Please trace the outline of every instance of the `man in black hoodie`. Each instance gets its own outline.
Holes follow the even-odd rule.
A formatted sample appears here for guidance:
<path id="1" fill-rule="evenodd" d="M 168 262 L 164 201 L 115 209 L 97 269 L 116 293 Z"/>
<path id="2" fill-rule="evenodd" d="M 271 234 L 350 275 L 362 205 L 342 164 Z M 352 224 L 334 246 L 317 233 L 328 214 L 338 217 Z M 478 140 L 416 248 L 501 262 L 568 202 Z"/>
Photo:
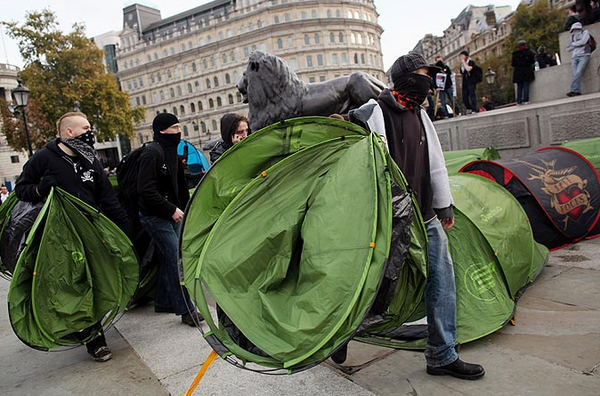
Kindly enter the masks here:
<path id="1" fill-rule="evenodd" d="M 146 146 L 139 158 L 139 170 L 137 188 L 139 197 L 140 219 L 143 226 L 153 239 L 159 256 L 159 264 L 155 292 L 155 311 L 174 313 L 180 316 L 183 323 L 193 326 L 203 320 L 202 316 L 196 311 L 186 289 L 181 287 L 177 264 L 179 229 L 189 197 L 184 175 L 184 166 L 176 151 L 181 137 L 181 129 L 177 117 L 169 113 L 161 113 L 154 118 L 152 126 L 154 134 L 154 143 Z"/>
<path id="2" fill-rule="evenodd" d="M 94 133 L 85 114 L 78 112 L 69 112 L 60 117 L 57 123 L 57 128 L 60 137 L 50 142 L 43 148 L 35 153 L 25 164 L 21 175 L 16 185 L 15 192 L 19 200 L 29 202 L 40 202 L 49 194 L 53 186 L 57 186 L 92 206 L 98 209 L 117 225 L 127 233 L 130 227 L 127 215 L 118 202 L 115 192 L 95 154 L 93 146 L 95 142 Z M 90 332 L 97 331 L 98 336 L 86 344 L 87 350 L 95 361 L 102 362 L 112 359 L 112 353 L 107 346 L 102 329 L 99 324 L 88 329 Z"/>
<path id="3" fill-rule="evenodd" d="M 209 153 L 211 164 L 215 162 L 222 154 L 234 145 L 245 138 L 246 138 L 249 133 L 249 123 L 247 118 L 241 115 L 230 113 L 226 113 L 221 119 L 221 138 Z"/>

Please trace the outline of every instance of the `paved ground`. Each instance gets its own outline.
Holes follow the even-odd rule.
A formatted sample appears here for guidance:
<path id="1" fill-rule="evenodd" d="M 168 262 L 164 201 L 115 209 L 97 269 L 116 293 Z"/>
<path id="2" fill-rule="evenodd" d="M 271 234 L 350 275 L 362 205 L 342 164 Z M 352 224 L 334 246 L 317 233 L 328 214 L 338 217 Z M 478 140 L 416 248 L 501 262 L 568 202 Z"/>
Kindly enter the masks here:
<path id="1" fill-rule="evenodd" d="M 424 370 L 424 359 L 421 353 L 392 350 L 351 342 L 347 367 L 340 367 L 330 362 L 294 376 L 266 376 L 238 369 L 219 359 L 210 367 L 194 395 L 227 395 L 236 394 L 269 396 L 292 395 L 296 396 L 335 395 L 483 396 L 487 395 L 600 396 L 600 237 L 551 253 L 550 261 L 536 282 L 525 292 L 518 305 L 516 326 L 510 325 L 491 335 L 462 347 L 460 354 L 465 360 L 479 362 L 486 367 L 486 376 L 481 380 L 472 382 L 446 377 L 429 377 Z M 106 334 L 115 354 L 114 360 L 101 364 L 90 361 L 82 347 L 65 352 L 45 353 L 33 350 L 18 342 L 9 324 L 6 307 L 7 281 L 0 280 L 0 387 L 2 396 L 54 395 L 184 395 L 211 349 L 197 330 L 181 324 L 173 315 L 154 313 L 151 307 L 140 307 L 129 312 Z"/>

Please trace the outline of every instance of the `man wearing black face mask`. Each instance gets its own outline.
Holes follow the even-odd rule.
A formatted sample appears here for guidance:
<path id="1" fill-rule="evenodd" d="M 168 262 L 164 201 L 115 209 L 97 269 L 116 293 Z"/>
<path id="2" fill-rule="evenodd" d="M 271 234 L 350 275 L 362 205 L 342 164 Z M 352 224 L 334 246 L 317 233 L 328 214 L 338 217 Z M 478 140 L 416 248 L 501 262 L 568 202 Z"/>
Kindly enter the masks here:
<path id="1" fill-rule="evenodd" d="M 128 218 L 118 201 L 114 190 L 106 175 L 100 162 L 96 157 L 93 146 L 95 142 L 94 133 L 85 114 L 78 112 L 69 112 L 60 117 L 57 123 L 59 138 L 51 141 L 46 146 L 35 153 L 25 164 L 21 175 L 15 187 L 15 192 L 20 200 L 28 202 L 40 202 L 49 194 L 52 187 L 57 186 L 99 210 L 127 233 L 130 227 Z M 86 344 L 88 352 L 95 361 L 103 362 L 109 360 L 112 356 L 101 328 L 94 326 L 89 330 L 100 332 L 98 336 Z"/>
<path id="2" fill-rule="evenodd" d="M 193 327 L 203 320 L 202 316 L 196 311 L 185 288 L 181 288 L 177 264 L 179 228 L 184 214 L 182 210 L 187 204 L 189 196 L 184 175 L 184 166 L 177 153 L 177 147 L 181 138 L 181 130 L 177 117 L 169 113 L 161 113 L 154 118 L 152 125 L 155 143 L 148 145 L 139 157 L 139 170 L 137 188 L 139 197 L 140 219 L 143 226 L 153 239 L 159 255 L 159 267 L 157 277 L 155 295 L 155 311 L 174 313 L 181 316 L 181 322 Z"/>
<path id="3" fill-rule="evenodd" d="M 402 171 L 414 193 L 426 227 L 428 243 L 427 284 L 425 290 L 425 299 L 428 327 L 428 337 L 425 355 L 427 363 L 427 372 L 431 375 L 450 375 L 463 379 L 479 379 L 485 374 L 482 366 L 461 361 L 455 349 L 456 329 L 456 294 L 452 260 L 449 253 L 446 235 L 443 230 L 454 226 L 453 201 L 441 146 L 434 127 L 426 113 L 420 106 L 426 97 L 430 82 L 441 69 L 433 65 L 429 65 L 419 53 L 410 53 L 397 59 L 390 69 L 394 90 L 384 89 L 376 102 L 371 101 L 349 115 L 349 119 L 383 136 L 388 145 L 390 154 Z"/>

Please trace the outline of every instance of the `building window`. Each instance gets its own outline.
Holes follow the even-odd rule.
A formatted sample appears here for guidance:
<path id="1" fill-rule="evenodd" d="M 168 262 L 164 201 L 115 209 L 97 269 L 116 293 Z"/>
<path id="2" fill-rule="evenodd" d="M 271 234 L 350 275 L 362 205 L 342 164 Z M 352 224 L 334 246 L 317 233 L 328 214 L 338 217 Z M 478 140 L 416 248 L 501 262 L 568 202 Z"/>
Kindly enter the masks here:
<path id="1" fill-rule="evenodd" d="M 337 40 L 341 43 L 345 42 L 344 41 L 344 36 L 342 32 L 340 32 L 338 36 L 339 40 Z"/>
<path id="2" fill-rule="evenodd" d="M 301 11 L 300 17 L 301 15 L 301 20 L 305 20 L 307 19 L 307 15 L 305 11 Z"/>
<path id="3" fill-rule="evenodd" d="M 314 76 L 310 76 L 312 77 L 309 77 L 309 83 L 315 83 L 315 81 L 316 81 Z"/>
<path id="4" fill-rule="evenodd" d="M 178 111 L 176 107 L 173 107 L 172 109 L 172 113 L 177 116 L 178 115 Z"/>
<path id="5" fill-rule="evenodd" d="M 236 61 L 235 60 L 235 55 L 234 51 L 231 51 L 230 56 L 231 63 L 232 62 Z"/>
<path id="6" fill-rule="evenodd" d="M 231 105 L 235 104 L 234 103 L 233 95 L 232 94 L 228 94 L 228 103 Z"/>
<path id="7" fill-rule="evenodd" d="M 209 107 L 210 109 L 214 108 L 214 101 L 211 97 L 209 100 Z"/>
<path id="8" fill-rule="evenodd" d="M 213 131 L 217 132 L 215 131 L 219 130 L 217 128 L 217 124 L 216 120 L 212 120 L 212 127 Z"/>
<path id="9" fill-rule="evenodd" d="M 177 91 L 177 96 L 182 96 L 182 91 L 181 86 L 178 86 L 176 87 Z"/>
<path id="10" fill-rule="evenodd" d="M 327 17 L 328 19 L 332 18 L 332 12 L 331 10 L 327 10 Z"/>
<path id="11" fill-rule="evenodd" d="M 206 85 L 207 89 L 210 89 L 211 87 L 211 83 L 209 78 L 206 78 Z"/>
<path id="12" fill-rule="evenodd" d="M 198 91 L 199 93 L 200 87 L 200 83 L 197 81 L 195 81 L 194 86 L 196 94 Z"/>
<path id="13" fill-rule="evenodd" d="M 340 10 L 336 10 L 336 18 L 341 18 L 341 12 Z"/>
<path id="14" fill-rule="evenodd" d="M 241 102 L 242 102 L 242 97 L 241 93 L 237 92 L 236 95 L 236 99 L 238 103 Z"/>
<path id="15" fill-rule="evenodd" d="M 189 133 L 188 132 L 188 128 L 185 124 L 183 127 L 183 133 L 184 137 L 188 137 Z"/>
<path id="16" fill-rule="evenodd" d="M 290 21 L 290 17 L 288 13 L 285 13 L 284 16 L 284 20 L 285 22 L 289 22 Z"/>
<path id="17" fill-rule="evenodd" d="M 347 54 L 342 52 L 341 57 L 342 64 L 346 64 L 348 63 Z"/>
<path id="18" fill-rule="evenodd" d="M 280 38 L 278 39 L 277 40 L 277 48 L 279 49 L 283 49 L 283 42 L 281 38 Z"/>
<path id="19" fill-rule="evenodd" d="M 187 86 L 187 90 L 189 94 L 192 94 L 193 92 L 192 84 L 190 83 L 188 83 Z"/>
<path id="20" fill-rule="evenodd" d="M 308 46 L 309 44 L 310 46 L 310 40 L 308 35 L 306 33 L 304 36 L 304 44 Z"/>
<path id="21" fill-rule="evenodd" d="M 182 105 L 180 105 L 180 113 L 182 116 L 185 115 L 185 107 Z"/>
<path id="22" fill-rule="evenodd" d="M 244 47 L 243 51 L 244 53 L 244 57 L 249 57 L 249 51 L 248 47 Z"/>
<path id="23" fill-rule="evenodd" d="M 323 75 L 321 76 L 319 76 L 319 80 L 320 82 L 324 82 L 325 80 L 325 76 Z"/>
<path id="24" fill-rule="evenodd" d="M 293 46 L 294 41 L 293 37 L 289 37 L 288 40 L 288 47 L 289 49 L 293 48 L 294 44 Z"/>
<path id="25" fill-rule="evenodd" d="M 330 43 L 335 43 L 335 37 L 334 33 L 330 33 Z"/>
<path id="26" fill-rule="evenodd" d="M 198 111 L 202 111 L 203 110 L 203 106 L 201 101 L 198 101 Z"/>
<path id="27" fill-rule="evenodd" d="M 306 61 L 307 67 L 313 67 L 313 62 L 312 55 L 308 55 L 307 57 L 306 55 Z"/>
<path id="28" fill-rule="evenodd" d="M 203 134 L 206 134 L 207 131 L 205 122 L 202 121 L 201 124 L 201 129 Z"/>
<path id="29" fill-rule="evenodd" d="M 222 63 L 225 64 L 227 63 L 227 56 L 226 54 L 222 54 Z"/>
<path id="30" fill-rule="evenodd" d="M 174 98 L 175 97 L 175 93 L 174 88 L 170 88 L 169 93 L 170 91 L 170 98 Z"/>
<path id="31" fill-rule="evenodd" d="M 191 103 L 190 106 L 190 111 L 191 113 L 195 113 L 196 112 L 195 108 L 195 104 L 193 103 Z"/>
<path id="32" fill-rule="evenodd" d="M 313 18 L 313 19 L 317 18 L 317 12 L 316 10 L 312 10 L 311 13 L 311 18 Z"/>
<path id="33" fill-rule="evenodd" d="M 19 156 L 17 155 L 15 156 L 10 156 L 11 163 L 19 163 Z"/>
<path id="34" fill-rule="evenodd" d="M 276 24 L 280 23 L 279 18 L 279 16 L 277 15 L 275 16 L 274 17 L 274 24 Z"/>
<path id="35" fill-rule="evenodd" d="M 170 80 L 172 77 L 172 73 L 170 69 L 167 69 L 167 76 Z"/>
<path id="36" fill-rule="evenodd" d="M 165 96 L 164 91 L 161 90 L 160 93 L 160 97 L 161 101 L 164 101 L 165 100 Z"/>
<path id="37" fill-rule="evenodd" d="M 320 37 L 318 33 L 315 33 L 314 38 L 315 44 L 320 44 Z"/>
<path id="38" fill-rule="evenodd" d="M 225 75 L 225 82 L 226 84 L 230 84 L 231 83 L 231 79 L 229 74 L 227 72 Z"/>
<path id="39" fill-rule="evenodd" d="M 319 66 L 323 66 L 323 55 L 319 54 L 318 56 L 317 54 L 317 65 Z"/>
<path id="40" fill-rule="evenodd" d="M 221 97 L 217 97 L 217 107 L 221 107 L 222 106 L 222 102 Z"/>
<path id="41" fill-rule="evenodd" d="M 338 57 L 337 53 L 333 53 L 332 56 L 332 60 L 334 65 L 338 65 Z"/>
<path id="42" fill-rule="evenodd" d="M 360 63 L 358 61 L 358 55 L 356 52 L 354 55 L 354 63 L 356 64 Z"/>

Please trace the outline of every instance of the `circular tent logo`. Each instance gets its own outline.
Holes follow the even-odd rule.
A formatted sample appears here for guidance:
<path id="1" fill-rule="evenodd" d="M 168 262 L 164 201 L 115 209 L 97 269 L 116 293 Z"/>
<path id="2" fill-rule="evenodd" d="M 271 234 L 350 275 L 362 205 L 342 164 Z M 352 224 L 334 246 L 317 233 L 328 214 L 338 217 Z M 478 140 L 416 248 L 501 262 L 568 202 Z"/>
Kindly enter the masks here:
<path id="1" fill-rule="evenodd" d="M 495 290 L 496 284 L 495 263 L 491 262 L 483 265 L 478 263 L 472 265 L 467 268 L 464 274 L 464 285 L 468 292 L 475 298 L 481 301 L 489 302 L 497 300 Z"/>

